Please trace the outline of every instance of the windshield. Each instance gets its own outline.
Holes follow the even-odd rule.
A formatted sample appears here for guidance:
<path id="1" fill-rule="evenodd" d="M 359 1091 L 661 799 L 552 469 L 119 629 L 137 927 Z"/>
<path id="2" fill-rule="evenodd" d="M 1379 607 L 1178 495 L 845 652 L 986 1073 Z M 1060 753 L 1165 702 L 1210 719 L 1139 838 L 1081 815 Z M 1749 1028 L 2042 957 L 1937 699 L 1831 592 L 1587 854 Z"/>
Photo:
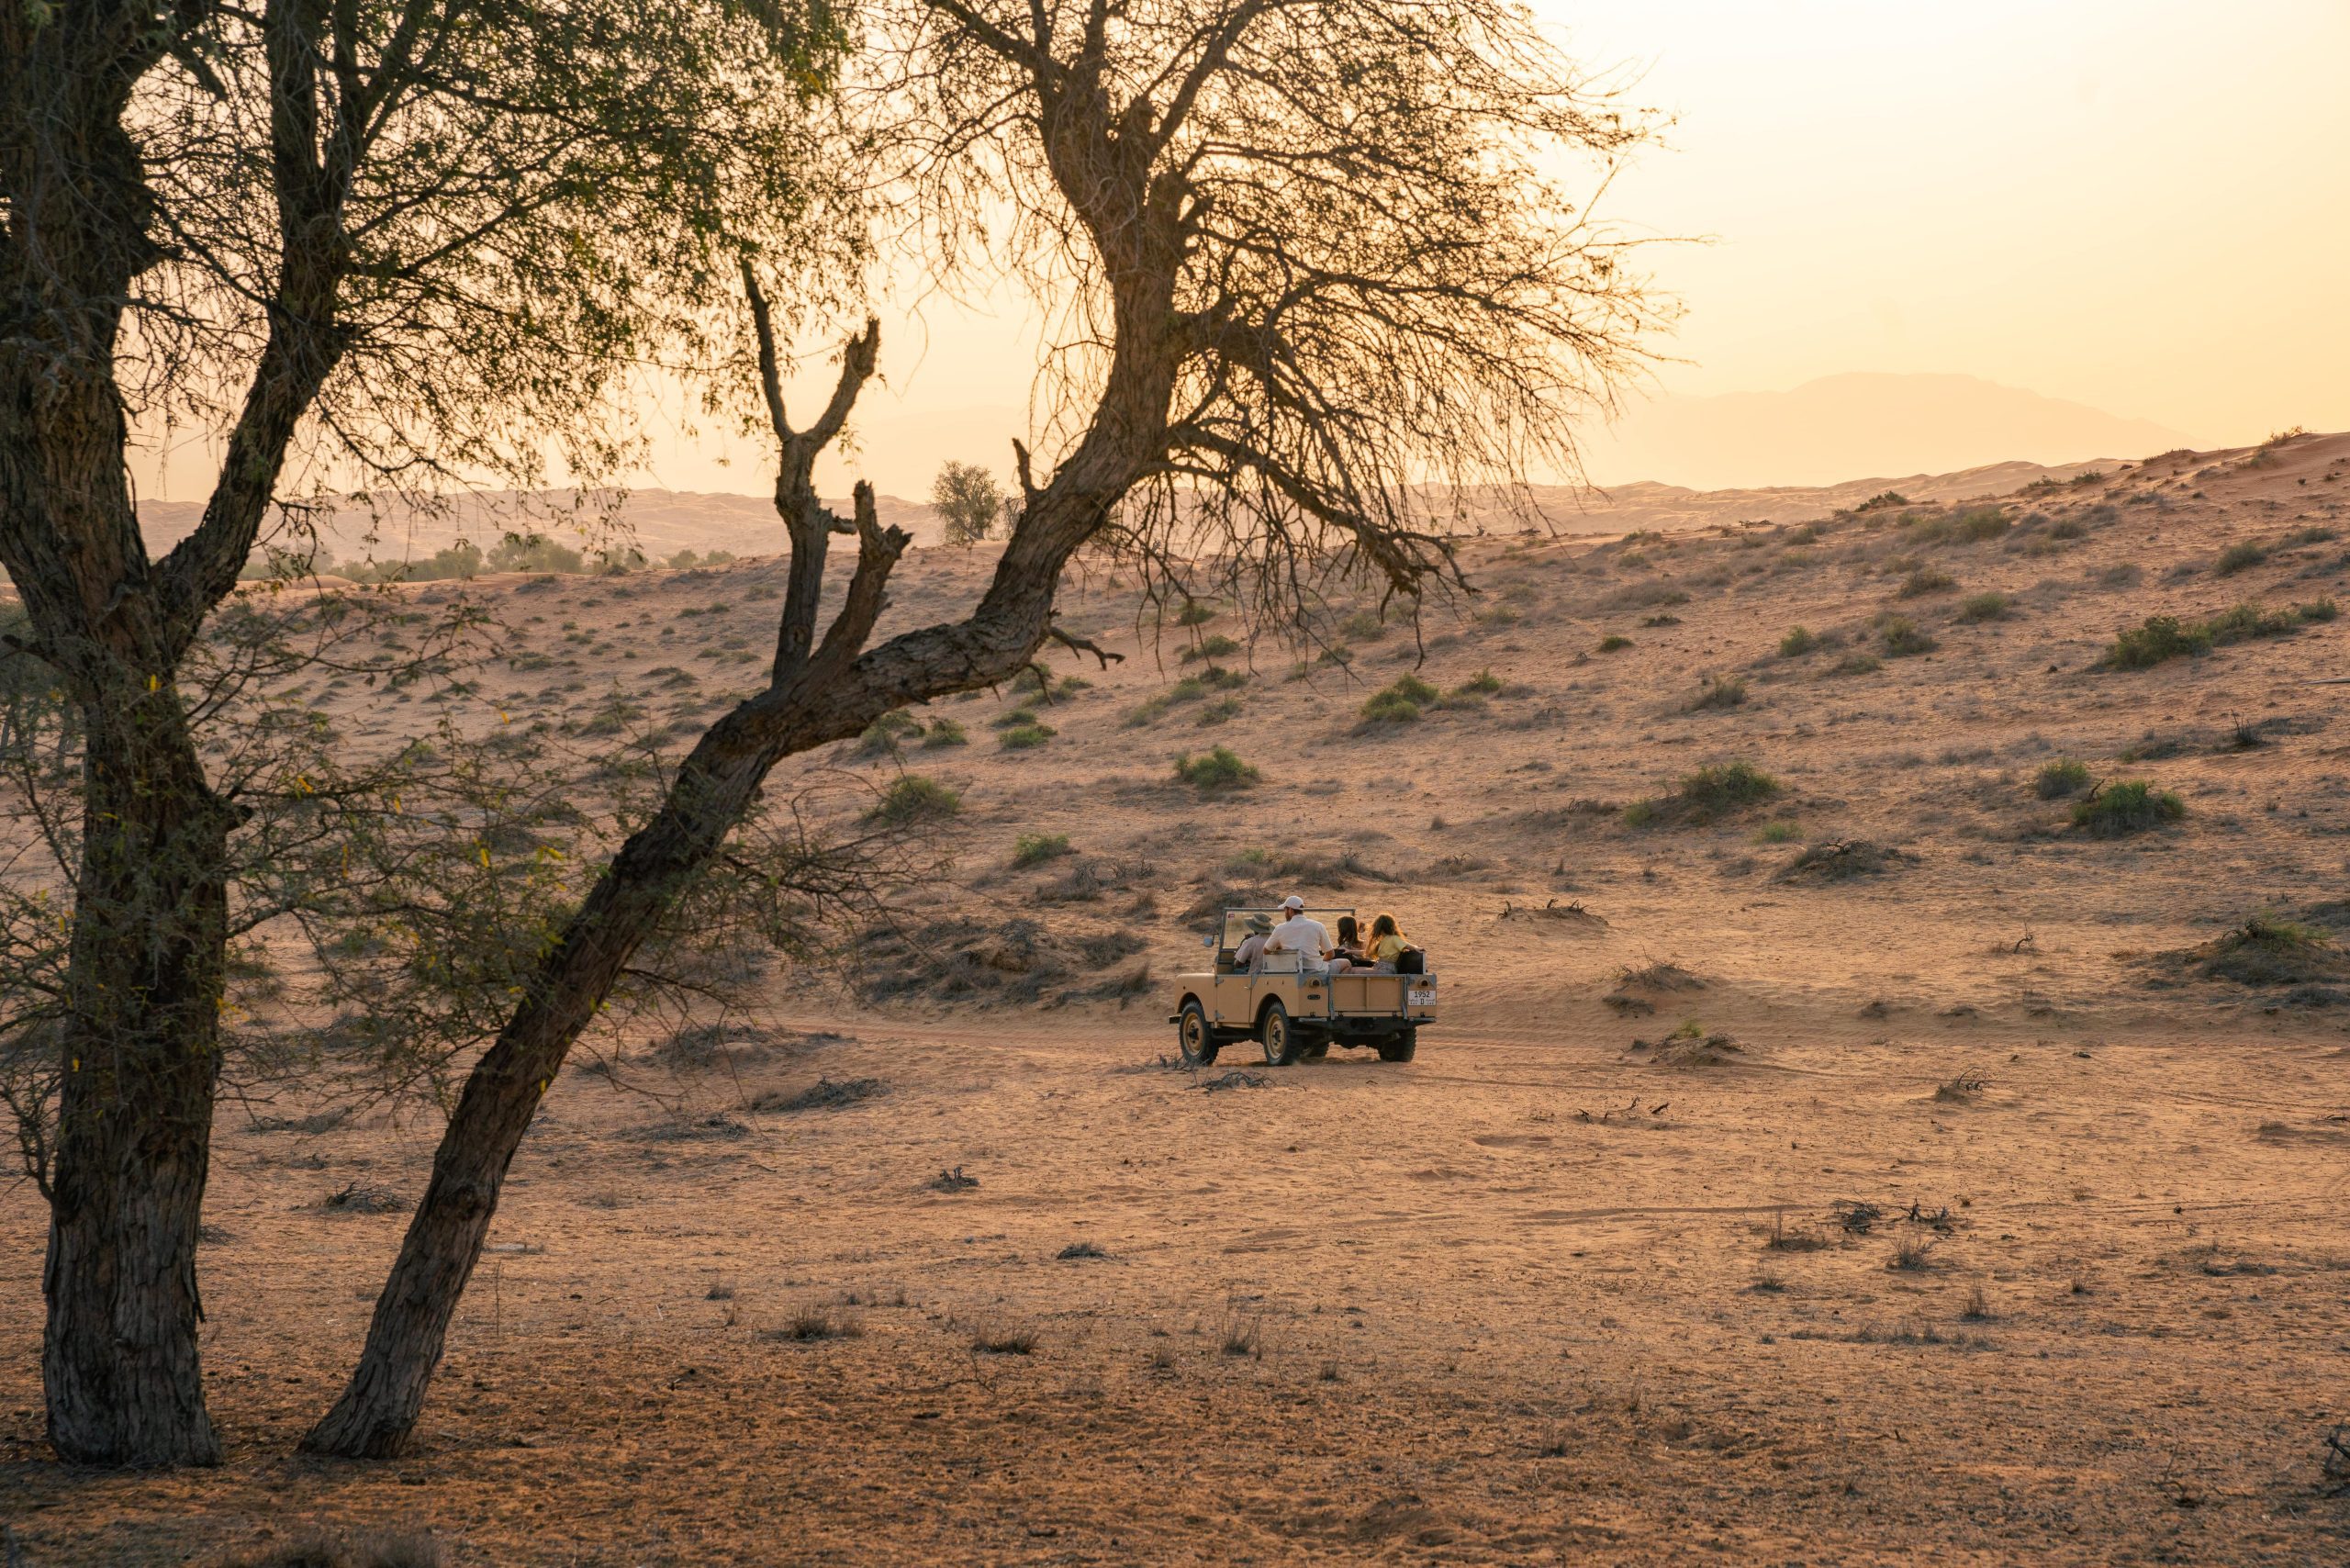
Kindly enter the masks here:
<path id="1" fill-rule="evenodd" d="M 1269 930 L 1287 917 L 1284 911 L 1273 908 L 1228 910 L 1225 913 L 1219 946 L 1227 951 L 1237 949 L 1250 933 L 1250 921 L 1262 916 Z M 1336 941 L 1339 917 L 1356 914 L 1352 907 L 1310 908 L 1302 913 L 1321 923 Z"/>

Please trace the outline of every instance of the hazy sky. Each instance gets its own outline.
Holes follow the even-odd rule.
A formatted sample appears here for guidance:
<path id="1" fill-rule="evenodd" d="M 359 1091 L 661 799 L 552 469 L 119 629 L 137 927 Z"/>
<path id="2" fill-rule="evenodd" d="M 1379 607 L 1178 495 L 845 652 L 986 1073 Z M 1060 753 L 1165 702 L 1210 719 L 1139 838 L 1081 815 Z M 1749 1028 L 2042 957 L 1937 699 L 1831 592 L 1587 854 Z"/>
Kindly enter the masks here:
<path id="1" fill-rule="evenodd" d="M 1605 209 L 1629 230 L 1708 241 L 1654 251 L 1652 271 L 1687 307 L 1658 385 L 1671 394 L 1771 391 L 1844 370 L 1961 372 L 2171 426 L 2206 446 L 2251 441 L 2286 424 L 2350 429 L 2350 181 L 2349 0 L 1537 0 L 1578 58 L 1636 73 L 1635 96 L 1676 117 L 1667 147 L 1651 150 L 1614 186 Z M 942 456 L 965 457 L 1009 472 L 1006 445 L 1037 358 L 1034 327 L 1016 303 L 987 312 L 932 304 L 915 319 L 885 306 L 884 385 L 869 388 L 859 413 L 866 451 L 856 464 L 887 491 L 917 496 Z M 686 440 L 648 409 L 657 456 L 640 482 L 688 489 L 765 490 L 767 458 L 757 443 L 707 435 Z"/>

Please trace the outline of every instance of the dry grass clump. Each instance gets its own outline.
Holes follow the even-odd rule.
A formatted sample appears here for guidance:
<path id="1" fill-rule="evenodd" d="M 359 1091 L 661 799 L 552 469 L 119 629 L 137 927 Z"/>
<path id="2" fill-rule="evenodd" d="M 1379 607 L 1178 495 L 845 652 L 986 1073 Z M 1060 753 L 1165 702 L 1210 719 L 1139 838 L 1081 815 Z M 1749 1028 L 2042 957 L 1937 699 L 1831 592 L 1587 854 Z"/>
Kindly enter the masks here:
<path id="1" fill-rule="evenodd" d="M 2213 574 L 2221 577 L 2232 576 L 2265 563 L 2268 559 L 2269 552 L 2258 543 L 2247 540 L 2239 542 L 2225 548 L 2215 560 L 2212 568 Z"/>
<path id="2" fill-rule="evenodd" d="M 1437 687 L 1416 677 L 1407 674 L 1367 700 L 1361 707 L 1361 728 L 1409 723 L 1418 721 L 1424 708 L 1435 704 L 1442 695 Z"/>
<path id="3" fill-rule="evenodd" d="M 1611 633 L 1602 639 L 1596 646 L 1596 651 L 1603 654 L 1616 652 L 1634 645 L 1629 638 L 1617 634 Z"/>
<path id="4" fill-rule="evenodd" d="M 2187 811 L 2183 801 L 2176 792 L 2157 790 L 2149 780 L 2135 780 L 2102 787 L 2074 805 L 2072 825 L 2094 837 L 2118 837 L 2149 830 L 2183 819 Z"/>
<path id="5" fill-rule="evenodd" d="M 984 1325 L 973 1331 L 972 1349 L 978 1354 L 1029 1356 L 1033 1354 L 1037 1345 L 1037 1335 L 1033 1329 L 1023 1326 Z"/>
<path id="6" fill-rule="evenodd" d="M 1671 962 L 1652 961 L 1638 968 L 1627 967 L 1617 971 L 1615 990 L 1601 999 L 1606 1005 L 1624 1015 L 1647 1015 L 1657 1011 L 1651 997 L 1685 992 L 1703 989 L 1706 982 L 1691 972 Z"/>
<path id="7" fill-rule="evenodd" d="M 1803 850 L 1778 873 L 1779 881 L 1816 880 L 1841 881 L 1887 873 L 1915 860 L 1906 852 L 1862 840 L 1839 840 L 1813 845 Z"/>
<path id="8" fill-rule="evenodd" d="M 888 1091 L 883 1081 L 869 1078 L 856 1078 L 840 1081 L 820 1078 L 816 1084 L 793 1092 L 770 1091 L 752 1098 L 748 1109 L 762 1113 L 789 1114 L 814 1109 L 839 1109 L 883 1095 Z"/>
<path id="9" fill-rule="evenodd" d="M 1995 591 L 1988 591 L 1969 596 L 1962 601 L 1957 619 L 1965 623 L 1980 623 L 2005 619 L 2011 607 L 2011 601 L 2006 594 Z"/>
<path id="10" fill-rule="evenodd" d="M 1025 868 L 1066 856 L 1072 852 L 1069 838 L 1065 834 L 1024 834 L 1017 837 L 1011 863 L 1014 868 Z"/>
<path id="11" fill-rule="evenodd" d="M 2316 926 L 2263 912 L 2208 944 L 2165 956 L 2165 961 L 2197 979 L 2224 981 L 2262 990 L 2286 989 L 2286 1001 L 2298 1005 L 2328 1006 L 2350 1001 L 2338 987 L 2350 982 L 2350 958 L 2335 944 L 2331 935 Z"/>
<path id="12" fill-rule="evenodd" d="M 1910 573 L 1897 591 L 1897 599 L 1908 599 L 1951 590 L 1955 587 L 1955 579 L 1948 573 L 1934 568 L 1921 567 Z"/>
<path id="13" fill-rule="evenodd" d="M 1175 759 L 1172 769 L 1178 780 L 1205 794 L 1225 792 L 1249 788 L 1260 780 L 1259 770 L 1220 744 L 1203 755 L 1183 754 Z"/>
<path id="14" fill-rule="evenodd" d="M 1722 1065 L 1744 1058 L 1745 1049 L 1727 1032 L 1708 1030 L 1692 1019 L 1651 1047 L 1636 1038 L 1631 1048 L 1636 1051 L 1651 1050 L 1651 1065 L 1678 1068 L 1697 1068 Z"/>
<path id="15" fill-rule="evenodd" d="M 2041 801 L 2065 799 L 2079 794 L 2089 788 L 2092 782 L 2091 769 L 2084 763 L 2074 758 L 2057 758 L 2042 765 L 2035 777 L 2035 793 Z"/>
<path id="16" fill-rule="evenodd" d="M 1790 629 L 1783 637 L 1778 646 L 1778 655 L 1784 658 L 1798 657 L 1817 650 L 1822 645 L 1822 639 L 1804 626 L 1799 624 Z"/>
<path id="17" fill-rule="evenodd" d="M 1888 615 L 1879 619 L 1877 624 L 1885 656 L 1894 658 L 1914 656 L 1930 652 L 1938 646 L 1937 640 L 1919 628 L 1908 616 Z"/>
<path id="18" fill-rule="evenodd" d="M 1740 677 L 1717 677 L 1708 675 L 1702 678 L 1699 690 L 1683 703 L 1683 711 L 1689 712 L 1727 710 L 1743 705 L 1748 700 L 1748 683 Z"/>
<path id="19" fill-rule="evenodd" d="M 961 809 L 961 799 L 957 791 L 921 775 L 909 774 L 900 777 L 866 814 L 867 819 L 900 827 L 956 815 Z"/>
<path id="20" fill-rule="evenodd" d="M 831 1305 L 810 1303 L 800 1307 L 780 1325 L 760 1331 L 758 1338 L 768 1342 L 806 1343 L 860 1338 L 865 1334 L 865 1326 L 859 1317 Z"/>
<path id="21" fill-rule="evenodd" d="M 1684 777 L 1673 793 L 1662 798 L 1639 801 L 1626 808 L 1624 819 L 1628 826 L 1707 825 L 1731 812 L 1774 799 L 1783 791 L 1778 780 L 1740 759 L 1706 767 Z"/>

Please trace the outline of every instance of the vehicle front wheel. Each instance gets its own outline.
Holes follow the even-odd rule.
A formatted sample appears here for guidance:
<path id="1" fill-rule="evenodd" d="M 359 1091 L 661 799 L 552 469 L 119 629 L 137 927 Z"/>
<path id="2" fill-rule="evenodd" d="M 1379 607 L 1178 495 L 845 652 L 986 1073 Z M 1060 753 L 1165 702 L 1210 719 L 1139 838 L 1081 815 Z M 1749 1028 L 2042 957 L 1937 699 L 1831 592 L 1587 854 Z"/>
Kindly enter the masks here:
<path id="1" fill-rule="evenodd" d="M 1203 1004 L 1195 999 L 1187 1001 L 1181 1009 L 1178 1024 L 1180 1054 L 1184 1064 L 1190 1067 L 1203 1067 L 1211 1065 L 1216 1060 L 1220 1047 Z"/>
<path id="2" fill-rule="evenodd" d="M 1407 1063 L 1414 1059 L 1416 1045 L 1416 1027 L 1407 1027 L 1393 1036 L 1379 1043 L 1377 1048 L 1380 1058 L 1382 1062 Z"/>
<path id="3" fill-rule="evenodd" d="M 1269 1002 L 1260 1021 L 1259 1036 L 1263 1047 L 1265 1059 L 1269 1064 L 1285 1067 L 1292 1065 L 1298 1060 L 1302 1047 L 1293 1025 L 1281 1002 L 1277 999 Z"/>

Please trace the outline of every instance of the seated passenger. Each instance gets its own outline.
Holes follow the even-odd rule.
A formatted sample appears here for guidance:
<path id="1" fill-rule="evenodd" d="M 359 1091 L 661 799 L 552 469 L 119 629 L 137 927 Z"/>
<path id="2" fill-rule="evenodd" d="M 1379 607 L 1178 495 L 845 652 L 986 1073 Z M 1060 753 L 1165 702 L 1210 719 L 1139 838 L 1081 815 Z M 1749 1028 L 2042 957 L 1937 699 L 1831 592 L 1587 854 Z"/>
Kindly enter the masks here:
<path id="1" fill-rule="evenodd" d="M 1322 974 L 1329 969 L 1330 936 L 1326 927 L 1304 914 L 1304 900 L 1292 894 L 1281 904 L 1285 919 L 1272 930 L 1264 950 L 1270 952 L 1294 952 L 1298 958 L 1299 971 L 1303 974 Z"/>
<path id="2" fill-rule="evenodd" d="M 1233 967 L 1235 973 L 1253 974 L 1274 925 L 1269 916 L 1259 913 L 1250 917 L 1247 924 L 1248 934 L 1235 950 Z"/>
<path id="3" fill-rule="evenodd" d="M 1365 954 L 1360 924 L 1353 914 L 1339 916 L 1335 947 L 1329 955 L 1331 973 L 1338 973 L 1366 968 L 1369 961 Z"/>
<path id="4" fill-rule="evenodd" d="M 1390 974 L 1398 972 L 1396 963 L 1401 955 L 1413 945 L 1401 935 L 1396 921 L 1392 914 L 1383 913 L 1374 917 L 1367 955 L 1372 962 L 1373 972 Z"/>

